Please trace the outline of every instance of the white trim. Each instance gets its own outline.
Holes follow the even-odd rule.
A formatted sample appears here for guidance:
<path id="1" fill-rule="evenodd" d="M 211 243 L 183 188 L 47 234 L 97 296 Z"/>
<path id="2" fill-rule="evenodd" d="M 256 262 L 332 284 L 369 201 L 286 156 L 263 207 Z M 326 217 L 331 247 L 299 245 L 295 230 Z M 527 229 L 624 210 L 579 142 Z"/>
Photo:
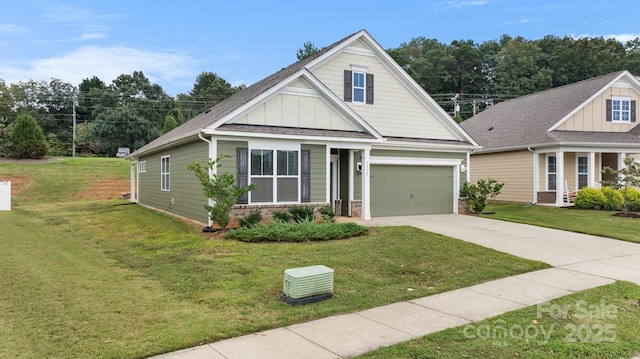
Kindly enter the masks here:
<path id="1" fill-rule="evenodd" d="M 556 206 L 564 206 L 564 186 L 565 182 L 564 171 L 564 152 L 559 150 L 556 154 Z"/>
<path id="2" fill-rule="evenodd" d="M 611 97 L 612 105 L 611 122 L 617 124 L 630 124 L 631 122 L 631 101 L 632 101 L 630 96 L 624 96 L 616 95 Z M 620 118 L 619 120 L 615 120 L 614 118 L 613 101 L 619 101 L 620 103 L 620 110 L 616 111 L 620 113 Z M 627 112 L 627 120 L 622 120 L 622 115 L 624 111 L 622 110 L 622 106 L 623 102 L 628 102 L 629 108 Z"/>
<path id="3" fill-rule="evenodd" d="M 352 215 L 351 204 L 354 200 L 355 196 L 354 195 L 355 165 L 354 160 L 355 150 L 349 150 L 348 157 L 348 216 L 351 217 Z"/>
<path id="4" fill-rule="evenodd" d="M 532 203 L 535 204 L 537 203 L 537 193 L 539 192 L 540 184 L 539 177 L 540 173 L 539 166 L 539 162 L 540 154 L 535 151 L 532 152 L 533 158 L 533 192 Z"/>
<path id="5" fill-rule="evenodd" d="M 170 155 L 163 155 L 165 156 L 161 156 L 160 175 L 161 173 L 161 191 L 165 192 L 169 192 L 170 190 L 170 180 L 171 166 Z M 167 164 L 168 170 L 167 172 L 163 172 L 164 168 L 164 160 L 167 159 Z M 166 174 L 166 187 L 165 185 L 164 187 L 165 183 L 164 177 Z"/>
<path id="6" fill-rule="evenodd" d="M 370 156 L 370 164 L 375 165 L 381 164 L 386 165 L 400 165 L 423 166 L 458 166 L 462 164 L 463 159 L 432 158 L 421 158 L 399 157 L 392 157 L 374 156 Z"/>
<path id="7" fill-rule="evenodd" d="M 589 153 L 575 153 L 575 187 L 574 187 L 576 192 L 580 189 L 579 186 L 579 176 L 582 174 L 587 176 L 587 181 L 585 187 L 589 187 L 590 179 L 592 170 L 590 166 Z M 579 170 L 579 157 L 583 157 L 587 159 L 587 172 L 585 173 L 580 173 Z M 569 190 L 568 188 L 564 190 Z"/>
<path id="8" fill-rule="evenodd" d="M 597 169 L 595 161 L 595 157 L 596 153 L 592 151 L 588 153 L 589 163 L 588 162 L 589 170 L 588 183 L 588 187 L 591 187 L 596 188 L 596 181 L 595 174 L 599 172 Z"/>
<path id="9" fill-rule="evenodd" d="M 326 144 L 330 142 L 359 143 L 364 143 L 368 144 L 382 141 L 382 139 L 350 138 L 352 137 L 329 137 L 316 136 L 294 135 L 282 134 L 260 133 L 219 130 L 209 130 L 205 129 L 204 133 L 212 135 L 223 136 L 249 138 L 253 139 L 257 138 L 261 138 L 275 140 L 297 140 L 302 142 L 305 141 L 317 141 L 320 143 Z M 319 137 L 322 137 L 322 141 L 318 140 Z"/>
<path id="10" fill-rule="evenodd" d="M 362 183 L 361 186 L 361 218 L 364 220 L 371 220 L 371 212 L 370 207 L 371 199 L 370 176 L 370 150 L 363 150 L 362 153 L 361 176 Z"/>
<path id="11" fill-rule="evenodd" d="M 555 160 L 556 171 L 552 174 L 555 174 L 556 178 L 556 187 L 555 191 L 558 191 L 558 161 L 557 154 L 558 153 L 555 152 L 551 153 L 546 153 L 545 156 L 545 191 L 551 191 L 553 190 L 549 188 L 549 175 L 553 173 L 549 173 L 549 158 L 554 156 Z"/>

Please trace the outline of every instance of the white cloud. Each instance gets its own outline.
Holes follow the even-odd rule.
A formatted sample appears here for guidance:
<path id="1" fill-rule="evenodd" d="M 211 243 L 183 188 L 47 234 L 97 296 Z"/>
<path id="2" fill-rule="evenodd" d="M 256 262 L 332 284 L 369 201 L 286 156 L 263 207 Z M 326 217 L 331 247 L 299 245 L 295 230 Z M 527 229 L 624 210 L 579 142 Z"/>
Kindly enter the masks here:
<path id="1" fill-rule="evenodd" d="M 166 92 L 171 94 L 178 89 L 170 88 L 188 79 L 192 80 L 195 76 L 196 61 L 186 54 L 177 52 L 155 52 L 127 47 L 108 47 L 89 46 L 83 47 L 63 56 L 42 59 L 31 61 L 24 65 L 18 65 L 14 63 L 0 63 L 0 72 L 8 83 L 12 83 L 31 79 L 48 81 L 53 77 L 77 86 L 83 79 L 96 76 L 108 84 L 120 74 L 130 74 L 134 71 L 141 71 L 149 78 L 151 82 L 160 84 Z"/>
<path id="2" fill-rule="evenodd" d="M 0 33 L 13 34 L 19 34 L 26 33 L 30 30 L 26 27 L 12 24 L 0 24 Z"/>
<path id="3" fill-rule="evenodd" d="M 628 41 L 633 40 L 636 38 L 640 37 L 640 33 L 634 33 L 636 34 L 630 33 L 613 34 L 605 35 L 600 35 L 585 33 L 586 34 L 581 34 L 577 35 L 573 34 L 570 36 L 575 39 L 588 38 L 593 38 L 602 37 L 606 39 L 615 39 L 624 44 Z"/>
<path id="4" fill-rule="evenodd" d="M 84 33 L 77 39 L 80 40 L 88 40 L 99 39 L 107 37 L 107 35 L 103 33 Z"/>
<path id="5" fill-rule="evenodd" d="M 488 0 L 453 0 L 449 1 L 441 1 L 433 4 L 435 12 L 440 11 L 449 10 L 453 8 L 458 9 L 465 7 L 472 6 L 481 6 L 488 5 L 490 1 Z"/>

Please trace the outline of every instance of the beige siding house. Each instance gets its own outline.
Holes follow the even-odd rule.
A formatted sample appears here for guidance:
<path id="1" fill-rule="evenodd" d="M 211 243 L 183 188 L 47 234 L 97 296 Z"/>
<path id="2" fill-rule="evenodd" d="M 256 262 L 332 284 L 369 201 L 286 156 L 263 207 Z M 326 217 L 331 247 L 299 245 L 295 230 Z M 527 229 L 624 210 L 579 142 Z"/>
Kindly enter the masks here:
<path id="1" fill-rule="evenodd" d="M 132 198 L 142 204 L 201 222 L 208 222 L 208 215 L 203 208 L 206 201 L 194 176 L 185 166 L 192 161 L 204 162 L 223 156 L 220 167 L 214 170 L 233 173 L 241 187 L 254 183 L 255 189 L 240 200 L 234 211 L 236 217 L 259 209 L 267 218 L 270 212 L 301 204 L 317 207 L 330 204 L 342 215 L 368 219 L 375 216 L 439 213 L 456 213 L 460 185 L 468 180 L 467 163 L 470 152 L 481 148 L 384 50 L 366 31 L 362 30 L 345 38 L 298 62 L 256 83 L 132 153 Z"/>
<path id="2" fill-rule="evenodd" d="M 502 193 L 498 196 L 498 200 L 553 204 L 560 206 L 570 203 L 575 192 L 584 187 L 600 187 L 603 181 L 612 180 L 611 175 L 601 173 L 604 167 L 621 168 L 625 157 L 636 157 L 640 150 L 640 130 L 638 126 L 636 105 L 640 97 L 640 81 L 627 71 L 622 71 L 529 95 L 500 103 L 465 121 L 461 125 L 483 148 L 472 153 L 470 160 L 471 181 L 489 177 L 505 183 Z"/>

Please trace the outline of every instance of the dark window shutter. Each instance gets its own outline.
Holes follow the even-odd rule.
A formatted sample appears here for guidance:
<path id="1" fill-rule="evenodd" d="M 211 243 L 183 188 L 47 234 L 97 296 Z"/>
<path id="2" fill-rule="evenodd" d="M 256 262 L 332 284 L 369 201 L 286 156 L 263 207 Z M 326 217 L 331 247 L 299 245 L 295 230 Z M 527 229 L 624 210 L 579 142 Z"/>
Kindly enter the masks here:
<path id="1" fill-rule="evenodd" d="M 631 122 L 636 122 L 636 102 L 635 100 L 631 100 L 630 103 L 630 118 Z"/>
<path id="2" fill-rule="evenodd" d="M 366 103 L 369 104 L 373 104 L 374 102 L 374 75 L 372 74 L 366 74 Z"/>
<path id="3" fill-rule="evenodd" d="M 248 148 L 237 147 L 237 184 L 239 188 L 244 188 L 248 186 Z M 248 194 L 244 194 L 237 199 L 237 204 L 248 204 Z"/>
<path id="4" fill-rule="evenodd" d="M 348 70 L 344 70 L 344 99 L 347 103 L 352 101 L 352 84 L 353 80 L 352 75 L 352 71 Z"/>
<path id="5" fill-rule="evenodd" d="M 301 202 L 306 203 L 311 202 L 311 197 L 310 190 L 311 192 L 310 170 L 310 150 L 304 148 L 301 152 Z"/>
<path id="6" fill-rule="evenodd" d="M 606 102 L 606 121 L 612 121 L 612 101 L 611 99 L 607 99 Z"/>

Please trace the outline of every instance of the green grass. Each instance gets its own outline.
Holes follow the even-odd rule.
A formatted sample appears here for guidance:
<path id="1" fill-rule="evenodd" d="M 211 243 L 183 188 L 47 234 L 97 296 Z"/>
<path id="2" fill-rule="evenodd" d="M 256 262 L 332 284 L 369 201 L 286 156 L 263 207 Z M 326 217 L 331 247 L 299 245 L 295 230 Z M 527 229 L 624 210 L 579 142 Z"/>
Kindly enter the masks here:
<path id="1" fill-rule="evenodd" d="M 49 357 L 80 358 L 136 358 L 176 350 L 226 338 L 437 293 L 515 274 L 548 267 L 542 263 L 525 260 L 443 236 L 408 227 L 375 228 L 370 235 L 339 241 L 293 243 L 246 243 L 229 240 L 210 239 L 201 233 L 200 228 L 141 206 L 123 204 L 119 200 L 77 201 L 68 200 L 97 178 L 127 178 L 129 163 L 103 159 L 61 159 L 50 163 L 17 165 L 0 163 L 1 174 L 28 176 L 32 183 L 15 197 L 13 211 L 0 213 L 0 274 L 0 357 L 38 358 Z M 335 296 L 330 300 L 306 306 L 291 307 L 279 301 L 285 268 L 323 264 L 335 269 Z M 50 176 L 69 183 L 60 187 Z M 47 188 L 47 195 L 35 193 Z"/>
<path id="2" fill-rule="evenodd" d="M 483 216 L 489 218 L 529 224 L 606 237 L 640 243 L 640 218 L 625 218 L 612 216 L 613 211 L 572 209 L 516 203 L 491 202 L 484 211 L 496 213 Z"/>
<path id="3" fill-rule="evenodd" d="M 540 306 L 534 306 L 511 312 L 470 325 L 453 328 L 407 342 L 385 348 L 360 356 L 359 358 L 534 358 L 591 358 L 606 359 L 630 358 L 640 352 L 640 287 L 628 282 L 617 282 L 613 284 L 581 292 L 555 300 Z"/>

